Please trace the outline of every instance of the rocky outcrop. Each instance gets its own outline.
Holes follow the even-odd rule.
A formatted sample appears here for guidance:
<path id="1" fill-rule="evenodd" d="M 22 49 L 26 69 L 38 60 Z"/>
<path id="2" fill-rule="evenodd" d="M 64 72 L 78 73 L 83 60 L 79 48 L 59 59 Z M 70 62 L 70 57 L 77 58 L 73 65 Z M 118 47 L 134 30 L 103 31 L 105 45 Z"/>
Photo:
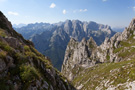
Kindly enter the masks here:
<path id="1" fill-rule="evenodd" d="M 92 39 L 94 38 L 89 38 L 91 39 L 87 40 L 84 38 L 80 43 L 76 41 L 76 40 L 72 38 L 69 43 L 68 45 L 65 54 L 66 52 L 64 60 L 62 67 L 62 73 L 67 77 L 68 77 L 69 80 L 73 80 L 73 77 L 74 79 L 76 73 L 80 71 L 79 70 L 75 71 L 73 70 L 78 68 L 80 67 L 85 68 L 90 67 L 95 65 L 95 63 L 99 63 L 95 60 L 96 61 L 92 60 L 95 59 L 95 54 L 94 56 L 95 50 L 97 47 L 97 46 L 94 40 Z"/>
<path id="2" fill-rule="evenodd" d="M 26 40 L 19 34 L 15 31 L 13 29 L 10 22 L 7 19 L 2 13 L 1 11 L 0 13 L 0 89 L 3 90 L 36 90 L 40 89 L 49 90 L 75 90 L 75 89 L 68 81 L 64 76 L 60 74 L 60 72 L 55 69 L 52 65 L 49 59 L 43 55 L 38 52 L 34 47 L 32 43 L 32 42 Z"/>
<path id="3" fill-rule="evenodd" d="M 87 68 L 95 66 L 99 63 L 121 62 L 122 61 L 132 60 L 135 56 L 132 54 L 135 52 L 134 48 L 135 30 L 135 19 L 133 19 L 130 24 L 128 28 L 124 28 L 126 29 L 121 33 L 116 33 L 111 39 L 107 38 L 105 40 L 100 46 L 97 46 L 93 39 L 91 38 L 88 40 L 83 39 L 80 43 L 72 39 L 70 41 L 68 45 L 66 50 L 65 55 L 64 61 L 62 67 L 62 71 L 61 71 L 68 79 L 72 81 L 81 71 L 86 69 Z"/>

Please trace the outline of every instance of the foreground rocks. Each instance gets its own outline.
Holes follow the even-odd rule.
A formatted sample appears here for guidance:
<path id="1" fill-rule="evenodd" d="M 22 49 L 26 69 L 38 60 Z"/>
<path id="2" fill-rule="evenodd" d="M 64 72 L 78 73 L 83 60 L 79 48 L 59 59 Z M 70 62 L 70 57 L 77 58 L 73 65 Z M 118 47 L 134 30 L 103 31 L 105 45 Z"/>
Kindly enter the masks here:
<path id="1" fill-rule="evenodd" d="M 2 13 L 1 11 L 0 14 L 0 90 L 39 90 L 43 89 L 44 90 L 75 90 L 75 89 L 68 81 L 65 77 L 60 74 L 60 72 L 55 69 L 52 65 L 49 59 L 43 55 L 38 52 L 34 47 L 32 43 L 32 42 L 26 40 L 19 34 L 15 31 L 13 29 L 10 22 L 7 19 Z"/>

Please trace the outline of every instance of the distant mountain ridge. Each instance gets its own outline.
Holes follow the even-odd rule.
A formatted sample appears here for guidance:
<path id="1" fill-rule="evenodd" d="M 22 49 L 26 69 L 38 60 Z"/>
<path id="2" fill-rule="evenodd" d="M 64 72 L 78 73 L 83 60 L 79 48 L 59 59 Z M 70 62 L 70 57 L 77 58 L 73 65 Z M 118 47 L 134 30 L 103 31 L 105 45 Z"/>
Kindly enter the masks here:
<path id="1" fill-rule="evenodd" d="M 55 26 L 53 24 L 45 23 L 36 23 L 34 24 L 29 24 L 20 28 L 18 28 L 14 27 L 14 28 L 17 32 L 22 34 L 25 39 L 29 39 L 33 36 L 37 34 L 39 34 L 47 30 L 49 30 Z"/>
<path id="2" fill-rule="evenodd" d="M 28 24 L 19 23 L 21 24 L 13 24 L 13 27 L 16 28 L 20 28 L 26 26 Z"/>
<path id="3" fill-rule="evenodd" d="M 116 32 L 112 31 L 111 27 L 107 25 L 99 24 L 95 22 L 84 22 L 77 20 L 67 20 L 64 22 L 57 23 L 53 24 L 50 24 L 42 23 L 42 25 L 38 24 L 33 24 L 31 28 L 29 24 L 28 26 L 16 29 L 19 33 L 20 33 L 25 37 L 30 39 L 34 44 L 36 49 L 42 53 L 46 55 L 50 58 L 51 58 L 53 65 L 60 70 L 62 65 L 65 53 L 66 48 L 68 43 L 69 42 L 71 37 L 78 41 L 80 41 L 84 38 L 86 38 L 87 41 L 90 37 L 94 37 L 93 38 L 97 44 L 98 45 L 100 45 L 105 39 L 107 37 L 109 38 L 113 36 Z M 43 25 L 44 27 L 44 28 L 42 27 Z M 26 28 L 28 29 L 25 29 Z M 41 29 L 38 29 L 39 28 Z"/>

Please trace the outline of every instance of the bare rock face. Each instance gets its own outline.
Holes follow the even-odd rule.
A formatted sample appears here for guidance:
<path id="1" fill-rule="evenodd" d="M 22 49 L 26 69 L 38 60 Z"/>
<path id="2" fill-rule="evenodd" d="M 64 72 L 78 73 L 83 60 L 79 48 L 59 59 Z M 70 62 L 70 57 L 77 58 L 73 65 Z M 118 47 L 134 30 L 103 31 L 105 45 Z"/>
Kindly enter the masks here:
<path id="1" fill-rule="evenodd" d="M 135 46 L 131 46 L 133 42 L 132 39 L 135 39 L 135 17 L 131 22 L 128 28 L 124 28 L 126 29 L 121 33 L 116 33 L 111 39 L 107 38 L 105 40 L 100 46 L 97 46 L 94 40 L 91 38 L 88 40 L 83 39 L 80 43 L 76 41 L 73 39 L 71 39 L 68 45 L 66 50 L 65 55 L 64 61 L 62 67 L 62 72 L 69 80 L 73 80 L 77 75 L 80 72 L 84 69 L 89 68 L 87 67 L 92 67 L 99 63 L 114 62 L 118 62 L 127 60 L 131 60 L 129 59 L 135 56 L 133 55 L 132 55 L 129 57 L 124 54 L 126 53 L 130 54 L 134 49 L 131 49 Z M 109 27 L 108 28 L 109 30 Z M 129 52 L 126 52 L 127 51 Z"/>
<path id="2" fill-rule="evenodd" d="M 92 56 L 93 54 L 94 47 L 95 49 L 97 46 L 94 40 L 91 38 L 90 39 L 86 41 L 85 37 L 80 43 L 75 40 L 72 38 L 69 43 L 67 47 L 65 57 L 62 68 L 62 73 L 67 76 L 69 80 L 72 80 L 75 76 L 73 75 L 79 71 L 73 71 L 73 69 L 75 69 L 79 67 L 86 68 L 92 66 L 94 66 L 96 62 L 97 61 L 94 61 L 91 59 L 95 57 Z"/>
<path id="3" fill-rule="evenodd" d="M 0 72 L 4 70 L 6 67 L 6 62 L 5 64 L 4 60 L 0 59 Z"/>
<path id="4" fill-rule="evenodd" d="M 124 58 L 120 57 L 119 56 L 119 55 L 121 52 L 116 53 L 116 50 L 117 52 L 118 48 L 121 48 L 120 42 L 124 42 L 122 41 L 126 42 L 125 41 L 130 44 L 131 43 L 125 40 L 129 40 L 127 39 L 131 38 L 132 35 L 134 35 L 135 25 L 135 19 L 133 19 L 130 24 L 128 28 L 124 28 L 126 29 L 121 33 L 117 33 L 110 39 L 106 38 L 103 44 L 102 44 L 97 48 L 99 48 L 97 52 L 101 50 L 103 52 L 99 53 L 98 54 L 98 58 L 100 55 L 100 60 L 104 62 L 106 61 L 107 57 L 108 57 L 109 62 L 119 62 L 124 60 Z"/>

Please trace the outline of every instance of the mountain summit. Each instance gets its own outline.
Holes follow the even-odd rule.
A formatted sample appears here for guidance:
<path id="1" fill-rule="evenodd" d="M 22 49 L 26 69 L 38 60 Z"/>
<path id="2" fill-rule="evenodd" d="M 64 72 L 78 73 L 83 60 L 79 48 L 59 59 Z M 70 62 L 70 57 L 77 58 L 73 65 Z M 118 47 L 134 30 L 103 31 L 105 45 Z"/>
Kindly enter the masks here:
<path id="1" fill-rule="evenodd" d="M 90 38 L 90 40 L 88 40 L 83 39 L 81 42 L 77 42 L 77 41 L 71 39 L 67 47 L 64 60 L 62 67 L 62 71 L 61 72 L 71 81 L 72 81 L 75 87 L 80 90 L 92 90 L 90 89 L 97 90 L 102 90 L 106 89 L 108 90 L 121 89 L 125 90 L 126 89 L 130 89 L 130 90 L 134 89 L 135 81 L 135 55 L 135 18 L 133 18 L 128 28 L 124 28 L 126 29 L 121 33 L 117 33 L 111 38 L 106 38 L 104 42 L 99 46 L 98 47 L 92 38 Z"/>
<path id="2" fill-rule="evenodd" d="M 96 22 L 84 22 L 77 20 L 67 20 L 64 22 L 62 22 L 51 25 L 51 24 L 42 23 L 42 25 L 38 24 L 32 24 L 31 28 L 29 24 L 28 26 L 22 28 L 18 28 L 17 31 L 21 33 L 24 36 L 31 36 L 30 40 L 34 43 L 35 47 L 37 50 L 45 55 L 47 55 L 50 59 L 51 57 L 52 63 L 53 65 L 60 70 L 62 65 L 65 53 L 65 51 L 69 41 L 70 41 L 70 38 L 74 38 L 76 40 L 80 42 L 84 38 L 86 38 L 87 41 L 91 36 L 97 44 L 98 45 L 99 45 L 104 41 L 106 37 L 110 38 L 111 37 L 115 34 L 114 30 L 113 32 L 110 26 L 101 24 L 97 24 Z M 34 35 L 35 32 L 38 35 Z M 33 31 L 32 29 L 33 27 Z"/>

